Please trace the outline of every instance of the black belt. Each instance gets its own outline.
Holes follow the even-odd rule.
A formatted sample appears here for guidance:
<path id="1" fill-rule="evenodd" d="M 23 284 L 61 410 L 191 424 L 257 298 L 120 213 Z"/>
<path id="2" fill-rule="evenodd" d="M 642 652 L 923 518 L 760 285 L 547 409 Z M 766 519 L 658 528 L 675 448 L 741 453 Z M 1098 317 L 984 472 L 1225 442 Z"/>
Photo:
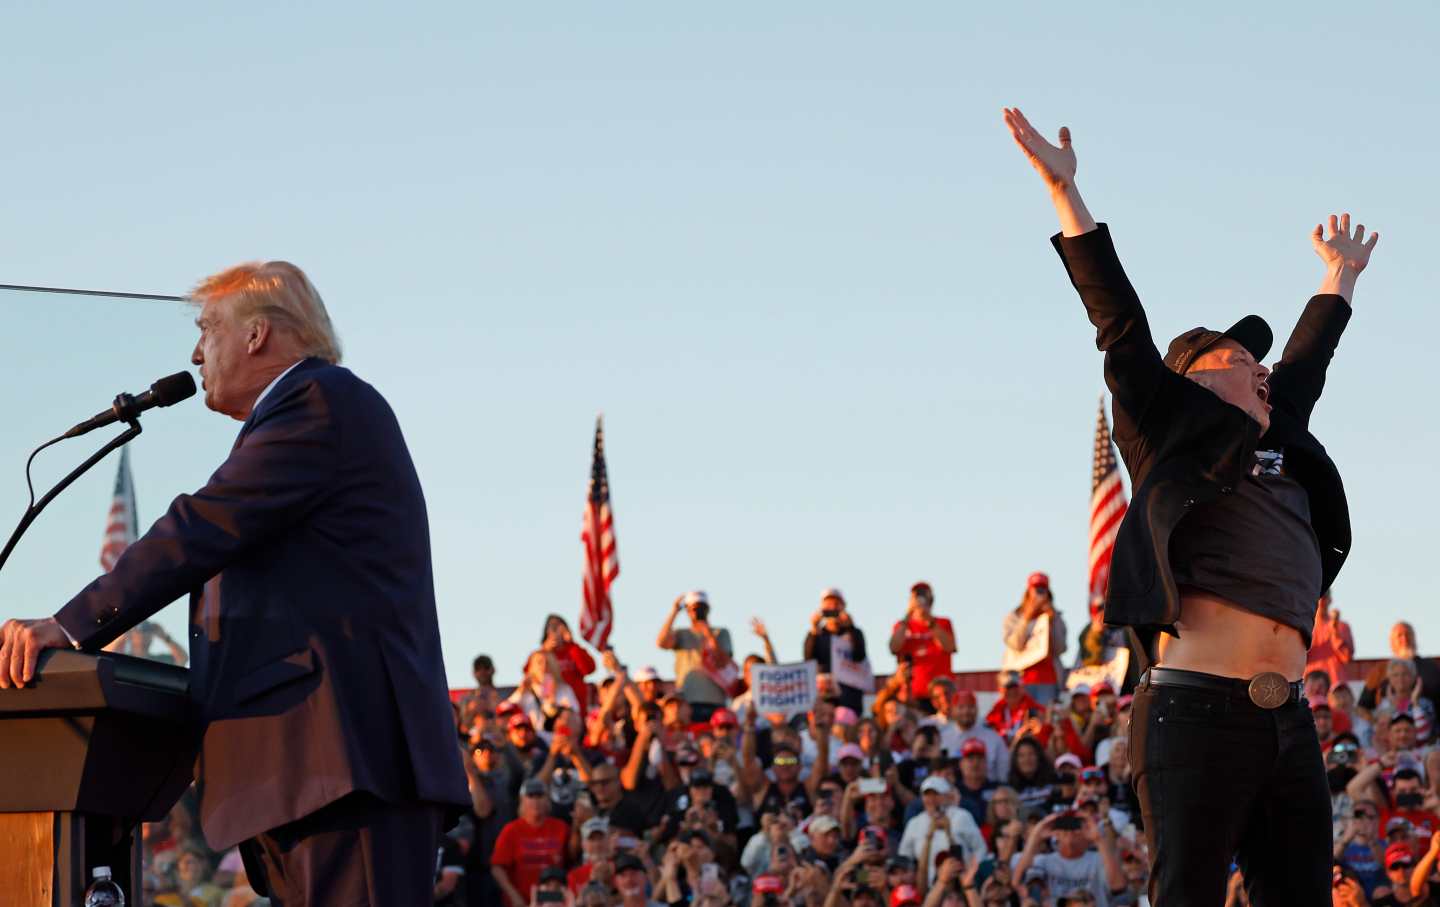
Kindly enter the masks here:
<path id="1" fill-rule="evenodd" d="M 1232 678 L 1184 670 L 1159 667 L 1153 667 L 1141 675 L 1139 682 L 1141 688 L 1149 686 L 1172 686 L 1221 693 L 1235 698 L 1246 699 L 1262 708 L 1271 709 L 1301 701 L 1303 697 L 1303 681 L 1289 682 L 1279 672 L 1265 672 L 1248 679 Z"/>

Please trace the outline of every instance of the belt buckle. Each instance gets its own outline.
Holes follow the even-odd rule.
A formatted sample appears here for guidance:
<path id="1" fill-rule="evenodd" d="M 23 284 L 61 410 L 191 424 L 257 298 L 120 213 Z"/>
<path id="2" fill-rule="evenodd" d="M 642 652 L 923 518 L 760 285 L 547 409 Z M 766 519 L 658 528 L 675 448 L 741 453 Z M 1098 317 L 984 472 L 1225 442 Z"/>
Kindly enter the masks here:
<path id="1" fill-rule="evenodd" d="M 1265 709 L 1273 709 L 1278 708 L 1288 702 L 1291 692 L 1289 683 L 1283 675 L 1277 672 L 1264 672 L 1253 677 L 1248 684 L 1248 696 L 1255 705 Z"/>

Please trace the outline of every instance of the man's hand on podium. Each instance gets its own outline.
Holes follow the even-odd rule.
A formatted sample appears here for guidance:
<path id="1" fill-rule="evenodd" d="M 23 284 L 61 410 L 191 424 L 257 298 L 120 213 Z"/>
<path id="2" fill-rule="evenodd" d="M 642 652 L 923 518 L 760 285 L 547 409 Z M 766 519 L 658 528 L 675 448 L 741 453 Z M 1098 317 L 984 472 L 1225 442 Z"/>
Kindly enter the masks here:
<path id="1" fill-rule="evenodd" d="M 23 686 L 32 680 L 40 652 L 47 648 L 70 648 L 69 638 L 54 617 L 31 620 L 8 620 L 0 628 L 0 689 Z"/>

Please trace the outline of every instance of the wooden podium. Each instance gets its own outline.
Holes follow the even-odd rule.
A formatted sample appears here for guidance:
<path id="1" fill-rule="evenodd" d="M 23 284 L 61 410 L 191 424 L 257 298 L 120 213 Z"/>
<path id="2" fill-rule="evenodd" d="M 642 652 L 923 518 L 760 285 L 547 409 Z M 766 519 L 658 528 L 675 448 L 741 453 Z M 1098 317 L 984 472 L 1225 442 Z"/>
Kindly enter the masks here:
<path id="1" fill-rule="evenodd" d="M 138 822 L 162 819 L 190 783 L 198 740 L 187 694 L 188 670 L 154 661 L 113 654 L 88 655 L 69 650 L 47 650 L 40 657 L 36 680 L 26 688 L 0 691 L 0 893 L 6 907 L 77 907 L 95 866 L 109 865 L 130 906 L 142 904 Z"/>

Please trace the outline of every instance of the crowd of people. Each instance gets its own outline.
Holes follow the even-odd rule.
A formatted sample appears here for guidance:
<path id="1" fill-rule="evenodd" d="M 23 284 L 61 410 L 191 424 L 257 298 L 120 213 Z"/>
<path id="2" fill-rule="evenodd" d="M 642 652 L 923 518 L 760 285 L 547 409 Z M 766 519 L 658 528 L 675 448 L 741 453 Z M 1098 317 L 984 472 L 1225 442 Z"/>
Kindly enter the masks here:
<path id="1" fill-rule="evenodd" d="M 798 659 L 814 660 L 819 670 L 815 705 L 800 715 L 761 714 L 749 685 L 754 666 L 780 661 L 762 620 L 749 622 L 759 650 L 738 660 L 732 634 L 715 620 L 703 591 L 677 598 L 658 631 L 657 646 L 674 654 L 673 673 L 625 663 L 614 649 L 591 654 L 560 616 L 550 615 L 515 687 L 497 687 L 492 659 L 474 658 L 475 688 L 454 703 L 458 741 L 464 752 L 472 802 L 438 854 L 434 903 L 443 907 L 653 907 L 658 904 L 704 907 L 1070 907 L 1144 904 L 1149 857 L 1130 771 L 1128 682 L 1067 683 L 1073 669 L 1102 663 L 1118 644 L 1096 613 L 1076 637 L 1078 656 L 1064 666 L 1068 634 L 1044 574 L 1036 573 L 1003 623 L 1004 664 L 988 709 L 953 673 L 956 634 L 950 621 L 936 614 L 932 587 L 918 582 L 886 642 L 899 667 L 872 690 L 837 681 L 831 670 L 836 651 L 863 664 L 867 642 L 838 589 L 824 589 Z M 1352 635 L 1327 595 L 1320 602 L 1305 687 L 1325 754 L 1332 794 L 1336 905 L 1440 904 L 1440 741 L 1436 727 L 1440 666 L 1418 655 L 1413 628 L 1397 623 L 1389 639 L 1393 656 L 1362 681 L 1346 682 L 1354 652 Z M 145 903 L 191 907 L 260 907 L 238 852 L 211 854 L 195 826 L 193 801 L 186 797 L 164 822 L 144 826 Z M 1227 907 L 1246 903 L 1239 871 L 1234 871 Z"/>

